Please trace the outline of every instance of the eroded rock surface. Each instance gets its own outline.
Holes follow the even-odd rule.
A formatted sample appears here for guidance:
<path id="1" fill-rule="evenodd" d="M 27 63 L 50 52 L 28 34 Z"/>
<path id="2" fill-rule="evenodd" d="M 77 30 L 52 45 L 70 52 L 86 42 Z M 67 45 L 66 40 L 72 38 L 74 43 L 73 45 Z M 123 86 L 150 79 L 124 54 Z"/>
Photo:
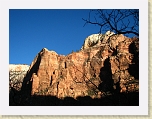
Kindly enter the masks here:
<path id="1" fill-rule="evenodd" d="M 55 51 L 50 51 L 46 48 L 43 48 L 37 55 L 34 59 L 30 66 L 26 65 L 9 65 L 10 83 L 10 88 L 9 101 L 10 105 L 61 105 L 99 105 L 111 105 L 115 106 L 122 105 L 135 105 L 139 105 L 139 38 L 129 38 L 121 34 L 115 34 L 109 31 L 105 33 L 107 34 L 102 34 L 100 39 L 98 39 L 98 34 L 94 36 L 90 37 L 85 41 L 80 51 L 72 53 L 66 56 L 57 54 Z"/>
<path id="2" fill-rule="evenodd" d="M 126 93 L 139 91 L 139 38 L 128 38 L 121 34 L 113 34 L 109 37 L 108 37 L 106 42 L 101 41 L 97 43 L 96 47 L 92 47 L 84 48 L 77 52 L 74 52 L 66 56 L 60 55 L 53 51 L 49 51 L 49 50 L 45 48 L 41 50 L 35 58 L 30 67 L 26 76 L 24 84 L 31 84 L 31 95 L 55 96 L 61 99 L 67 97 L 71 97 L 75 99 L 80 96 L 89 96 L 92 98 L 99 98 L 103 97 L 107 94 L 120 93 L 124 92 Z"/>
<path id="3" fill-rule="evenodd" d="M 29 65 L 25 65 L 19 64 L 18 65 L 14 64 L 10 64 L 9 67 L 9 91 L 12 87 L 13 88 L 19 91 L 19 89 L 20 91 L 22 86 L 23 80 L 26 74 L 29 69 Z"/>
<path id="4" fill-rule="evenodd" d="M 93 34 L 89 36 L 84 40 L 84 44 L 82 45 L 81 50 L 83 50 L 91 47 L 95 47 L 96 46 L 97 47 L 101 45 L 102 44 L 103 44 L 107 43 L 107 39 L 108 40 L 110 36 L 114 35 L 115 33 L 111 31 L 108 31 L 104 34 Z"/>

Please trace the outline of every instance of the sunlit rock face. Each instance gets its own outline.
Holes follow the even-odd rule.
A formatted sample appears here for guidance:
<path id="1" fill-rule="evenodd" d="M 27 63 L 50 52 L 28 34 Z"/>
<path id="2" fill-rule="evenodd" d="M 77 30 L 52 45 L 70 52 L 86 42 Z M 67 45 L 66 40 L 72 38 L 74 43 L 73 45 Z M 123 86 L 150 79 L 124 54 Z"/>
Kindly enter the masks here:
<path id="1" fill-rule="evenodd" d="M 17 64 L 9 64 L 9 71 L 28 71 L 29 67 L 29 65 Z"/>
<path id="2" fill-rule="evenodd" d="M 139 38 L 129 38 L 121 34 L 115 34 L 109 31 L 102 35 L 100 34 L 101 39 L 99 40 L 97 39 L 93 41 L 95 44 L 91 46 L 85 46 L 83 45 L 81 50 L 70 54 L 66 56 L 57 54 L 55 51 L 51 51 L 44 47 L 36 56 L 32 62 L 30 66 L 26 65 L 9 65 L 10 83 L 10 87 L 11 91 L 10 96 L 10 102 L 12 105 L 22 105 L 26 104 L 30 105 L 34 104 L 37 105 L 37 98 L 41 102 L 46 102 L 42 99 L 53 97 L 51 101 L 55 100 L 64 99 L 67 97 L 70 97 L 70 99 L 78 100 L 79 97 L 89 97 L 89 99 L 101 99 L 106 96 L 113 95 L 117 94 L 116 99 L 117 99 L 118 94 L 128 94 L 132 92 L 139 92 Z M 98 34 L 96 35 L 92 35 L 92 38 L 97 38 Z M 35 96 L 36 98 L 31 98 Z M 16 102 L 14 104 L 14 99 Z"/>
<path id="3" fill-rule="evenodd" d="M 84 44 L 82 45 L 81 50 L 82 50 L 92 47 L 97 47 L 101 45 L 105 45 L 105 43 L 107 43 L 109 38 L 113 35 L 115 34 L 115 33 L 111 31 L 108 31 L 104 34 L 93 34 L 89 36 L 84 40 Z"/>
<path id="4" fill-rule="evenodd" d="M 121 34 L 116 34 L 112 33 L 112 35 L 108 38 L 106 42 L 102 43 L 97 43 L 96 47 L 92 46 L 87 48 L 82 49 L 78 52 L 74 52 L 66 56 L 60 55 L 53 51 L 49 51 L 49 50 L 45 48 L 40 51 L 35 58 L 31 64 L 24 80 L 24 87 L 28 87 L 29 83 L 31 85 L 30 89 L 31 95 L 51 96 L 55 96 L 61 99 L 67 97 L 71 97 L 75 99 L 80 96 L 89 96 L 92 98 L 100 98 L 104 97 L 106 93 L 109 94 L 118 93 L 139 92 L 139 38 L 128 38 Z"/>
<path id="5" fill-rule="evenodd" d="M 86 49 L 90 47 L 96 46 L 100 41 L 103 37 L 103 35 L 101 34 L 93 34 L 89 36 L 84 40 L 84 43 L 81 49 L 81 50 Z"/>
<path id="6" fill-rule="evenodd" d="M 19 89 L 20 91 L 22 86 L 23 80 L 29 68 L 29 65 L 25 65 L 19 64 L 18 65 L 14 64 L 10 64 L 9 67 L 9 89 L 14 88 L 14 89 L 19 91 Z"/>

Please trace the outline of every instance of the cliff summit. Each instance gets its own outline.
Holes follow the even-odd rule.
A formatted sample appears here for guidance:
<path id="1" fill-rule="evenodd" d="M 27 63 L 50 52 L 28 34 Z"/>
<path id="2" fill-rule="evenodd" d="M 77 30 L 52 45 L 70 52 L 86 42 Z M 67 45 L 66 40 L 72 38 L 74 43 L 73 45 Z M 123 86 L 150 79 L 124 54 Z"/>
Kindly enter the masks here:
<path id="1" fill-rule="evenodd" d="M 28 89 L 30 95 L 35 96 L 54 96 L 60 99 L 64 99 L 66 97 L 70 97 L 76 99 L 81 96 L 82 97 L 88 96 L 92 99 L 99 99 L 104 97 L 107 95 L 112 95 L 118 93 L 122 93 L 139 92 L 139 38 L 129 38 L 121 34 L 116 34 L 109 31 L 104 34 L 95 34 L 91 35 L 85 39 L 84 43 L 80 51 L 72 53 L 66 56 L 62 55 L 58 55 L 55 51 L 49 51 L 48 49 L 44 48 L 39 52 L 31 64 L 28 70 L 23 82 L 22 89 L 24 91 Z"/>

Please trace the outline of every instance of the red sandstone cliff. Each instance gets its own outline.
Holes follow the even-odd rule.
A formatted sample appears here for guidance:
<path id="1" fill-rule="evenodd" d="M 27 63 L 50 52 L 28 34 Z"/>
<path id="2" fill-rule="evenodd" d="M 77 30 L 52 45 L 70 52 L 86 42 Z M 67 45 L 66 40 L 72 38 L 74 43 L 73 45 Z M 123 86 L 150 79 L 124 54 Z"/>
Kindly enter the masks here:
<path id="1" fill-rule="evenodd" d="M 89 96 L 92 98 L 100 98 L 108 94 L 125 92 L 126 93 L 139 91 L 139 38 L 128 38 L 122 35 L 113 35 L 108 39 L 107 43 L 100 42 L 95 46 L 72 53 L 66 56 L 60 55 L 53 51 L 50 51 L 45 48 L 40 51 L 35 58 L 31 65 L 25 78 L 24 84 L 28 84 L 31 83 L 31 95 L 44 95 L 55 96 L 59 98 L 72 97 L 75 99 L 79 96 Z"/>

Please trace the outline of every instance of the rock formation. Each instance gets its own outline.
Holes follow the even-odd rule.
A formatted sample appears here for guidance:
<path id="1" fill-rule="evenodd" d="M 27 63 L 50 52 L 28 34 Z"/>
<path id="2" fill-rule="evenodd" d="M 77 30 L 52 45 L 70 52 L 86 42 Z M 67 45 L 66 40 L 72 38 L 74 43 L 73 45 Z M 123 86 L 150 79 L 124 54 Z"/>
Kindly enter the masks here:
<path id="1" fill-rule="evenodd" d="M 81 49 L 81 50 L 86 49 L 90 47 L 92 47 L 96 45 L 97 43 L 98 45 L 98 41 L 99 43 L 103 36 L 102 34 L 101 34 L 93 34 L 89 36 L 84 40 L 84 43 Z"/>
<path id="2" fill-rule="evenodd" d="M 98 34 L 92 35 L 87 38 L 86 39 L 80 51 L 74 52 L 66 56 L 57 54 L 55 51 L 49 51 L 48 49 L 44 48 L 40 51 L 34 59 L 30 66 L 26 65 L 10 65 L 10 87 L 11 91 L 10 96 L 10 105 L 29 105 L 33 104 L 38 105 L 40 104 L 35 103 L 39 99 L 33 99 L 30 97 L 39 96 L 53 96 L 57 98 L 62 100 L 69 97 L 76 100 L 80 97 L 89 97 L 93 99 L 101 99 L 110 95 L 116 95 L 116 99 L 119 100 L 119 94 L 128 94 L 132 92 L 139 92 L 139 39 L 134 37 L 135 38 L 129 38 L 121 34 L 115 34 L 109 31 L 102 35 Z M 136 103 L 136 101 L 138 106 L 139 99 L 137 95 L 137 99 L 132 103 L 128 103 L 125 105 Z M 103 102 L 99 100 L 99 103 L 106 104 L 107 101 Z M 15 91 L 11 92 L 13 88 Z M 55 105 L 56 101 L 52 104 Z M 19 91 L 21 92 L 16 92 L 16 90 Z M 113 101 L 111 103 L 113 106 Z M 54 98 L 51 99 L 54 101 Z M 25 96 L 25 94 L 29 94 Z M 60 101 L 58 105 L 60 105 Z M 117 104 L 119 105 L 119 101 Z M 125 98 L 121 99 L 124 100 Z"/>
<path id="3" fill-rule="evenodd" d="M 20 90 L 21 90 L 23 80 L 29 68 L 29 65 L 25 65 L 17 64 L 19 65 L 14 64 L 10 64 L 9 67 L 9 91 L 12 87 L 13 88 L 19 91 Z"/>
<path id="4" fill-rule="evenodd" d="M 55 96 L 61 99 L 67 97 L 71 97 L 75 99 L 80 96 L 89 96 L 92 98 L 101 98 L 108 94 L 119 93 L 125 92 L 126 93 L 139 91 L 139 38 L 128 38 L 121 34 L 112 34 L 107 40 L 107 42 L 102 41 L 95 47 L 89 47 L 87 48 L 83 46 L 83 49 L 77 52 L 74 52 L 66 56 L 60 55 L 53 51 L 50 51 L 44 47 L 37 55 L 31 65 L 24 80 L 24 84 L 31 84 L 31 95 Z M 92 37 L 94 38 L 94 34 Z"/>
<path id="5" fill-rule="evenodd" d="M 101 45 L 101 43 L 104 44 L 102 43 L 107 43 L 107 39 L 108 40 L 110 36 L 114 35 L 115 33 L 111 31 L 108 31 L 104 34 L 93 34 L 87 37 L 84 41 L 84 43 L 81 49 L 81 50 L 86 49 L 90 47 L 96 46 L 97 47 Z"/>

